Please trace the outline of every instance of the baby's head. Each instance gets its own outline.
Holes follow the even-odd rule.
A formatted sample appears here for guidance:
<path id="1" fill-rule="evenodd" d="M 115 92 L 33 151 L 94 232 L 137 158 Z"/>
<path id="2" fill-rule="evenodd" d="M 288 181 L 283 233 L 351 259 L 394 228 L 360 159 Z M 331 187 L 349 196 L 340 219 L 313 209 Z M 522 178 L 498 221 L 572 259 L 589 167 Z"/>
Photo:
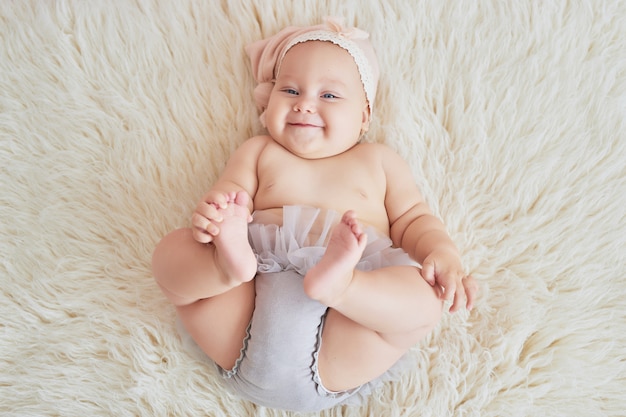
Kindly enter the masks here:
<path id="1" fill-rule="evenodd" d="M 279 74 L 283 60 L 288 51 L 294 46 L 311 41 L 320 41 L 329 42 L 340 47 L 349 53 L 356 64 L 367 102 L 370 118 L 373 108 L 379 75 L 379 68 L 374 50 L 369 41 L 368 33 L 356 28 L 344 28 L 338 19 L 328 18 L 324 24 L 307 27 L 287 27 L 271 37 L 256 42 L 248 46 L 246 50 L 251 60 L 254 78 L 258 82 L 254 94 L 257 105 L 262 112 L 261 121 L 265 125 L 264 116 L 275 81 Z"/>

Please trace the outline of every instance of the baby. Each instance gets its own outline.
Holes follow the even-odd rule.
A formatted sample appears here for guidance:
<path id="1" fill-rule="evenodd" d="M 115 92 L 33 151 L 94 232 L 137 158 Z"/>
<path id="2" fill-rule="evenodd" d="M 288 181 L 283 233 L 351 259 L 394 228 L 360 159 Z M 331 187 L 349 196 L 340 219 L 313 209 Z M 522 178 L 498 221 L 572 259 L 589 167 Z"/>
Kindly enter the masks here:
<path id="1" fill-rule="evenodd" d="M 268 134 L 248 139 L 233 153 L 219 178 L 197 206 L 192 218 L 192 228 L 176 230 L 163 238 L 153 253 L 153 273 L 162 291 L 175 305 L 183 325 L 203 351 L 217 364 L 226 384 L 240 396 L 263 406 L 296 411 L 318 411 L 340 404 L 366 387 L 371 388 L 404 354 L 439 323 L 445 299 L 450 302 L 450 311 L 472 307 L 477 293 L 476 281 L 464 273 L 458 251 L 441 221 L 434 217 L 416 186 L 408 165 L 387 146 L 359 141 L 371 123 L 379 70 L 367 33 L 355 28 L 343 28 L 338 20 L 328 19 L 325 24 L 309 27 L 290 27 L 247 48 L 256 81 L 255 97 Z"/>

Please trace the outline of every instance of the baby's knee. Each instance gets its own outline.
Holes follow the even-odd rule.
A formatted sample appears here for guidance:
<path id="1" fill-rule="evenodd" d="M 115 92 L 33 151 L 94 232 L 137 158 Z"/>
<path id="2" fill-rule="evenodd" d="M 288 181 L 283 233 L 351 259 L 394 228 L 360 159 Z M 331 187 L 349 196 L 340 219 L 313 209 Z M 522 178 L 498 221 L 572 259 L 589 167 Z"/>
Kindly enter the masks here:
<path id="1" fill-rule="evenodd" d="M 418 340 L 422 338 L 436 328 L 442 319 L 444 310 L 444 302 L 434 290 L 432 292 L 428 292 L 427 296 L 420 298 L 420 309 L 418 324 L 417 328 L 413 332 Z"/>
<path id="2" fill-rule="evenodd" d="M 441 320 L 443 316 L 444 306 L 444 301 L 435 293 L 428 301 L 425 310 L 425 326 L 432 330 L 438 325 Z"/>
<path id="3" fill-rule="evenodd" d="M 151 265 L 154 278 L 158 282 L 168 275 L 173 260 L 172 257 L 175 256 L 176 248 L 178 248 L 191 238 L 193 238 L 191 229 L 187 228 L 178 229 L 171 232 L 162 238 L 153 251 Z"/>
<path id="4" fill-rule="evenodd" d="M 418 343 L 435 329 L 439 324 L 443 315 L 443 303 L 439 300 L 438 301 L 433 300 L 429 307 L 423 310 L 423 318 L 421 322 L 421 325 L 409 332 L 405 335 L 407 342 L 406 347 L 411 347 Z"/>

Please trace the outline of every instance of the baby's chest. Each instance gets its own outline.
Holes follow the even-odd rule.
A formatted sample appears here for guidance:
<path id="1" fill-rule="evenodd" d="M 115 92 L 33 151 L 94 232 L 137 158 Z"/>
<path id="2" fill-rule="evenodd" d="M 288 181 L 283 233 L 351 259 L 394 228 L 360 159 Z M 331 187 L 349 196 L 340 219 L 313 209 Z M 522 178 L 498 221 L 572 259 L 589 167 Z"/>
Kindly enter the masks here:
<path id="1" fill-rule="evenodd" d="M 314 205 L 324 202 L 324 206 L 333 205 L 338 207 L 359 205 L 384 198 L 384 190 L 373 168 L 368 169 L 354 164 L 304 163 L 292 164 L 288 163 L 277 164 L 260 172 L 258 176 L 259 183 L 257 197 L 263 197 L 273 202 L 279 202 L 283 205 L 296 204 L 303 204 Z"/>

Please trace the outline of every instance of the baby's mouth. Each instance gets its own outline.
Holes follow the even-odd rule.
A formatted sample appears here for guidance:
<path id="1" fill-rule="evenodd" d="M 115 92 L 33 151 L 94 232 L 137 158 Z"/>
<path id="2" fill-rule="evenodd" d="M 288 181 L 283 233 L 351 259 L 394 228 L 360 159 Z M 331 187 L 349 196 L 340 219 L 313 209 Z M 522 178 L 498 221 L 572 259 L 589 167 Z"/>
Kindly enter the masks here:
<path id="1" fill-rule="evenodd" d="M 300 127 L 308 127 L 315 128 L 320 126 L 318 126 L 313 124 L 301 123 L 290 123 L 291 126 Z"/>
<path id="2" fill-rule="evenodd" d="M 318 124 L 310 122 L 304 121 L 294 121 L 286 123 L 290 126 L 302 128 L 321 128 L 322 126 Z"/>

